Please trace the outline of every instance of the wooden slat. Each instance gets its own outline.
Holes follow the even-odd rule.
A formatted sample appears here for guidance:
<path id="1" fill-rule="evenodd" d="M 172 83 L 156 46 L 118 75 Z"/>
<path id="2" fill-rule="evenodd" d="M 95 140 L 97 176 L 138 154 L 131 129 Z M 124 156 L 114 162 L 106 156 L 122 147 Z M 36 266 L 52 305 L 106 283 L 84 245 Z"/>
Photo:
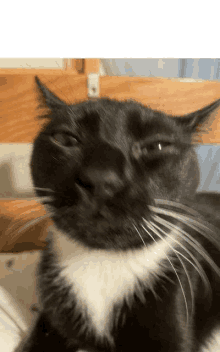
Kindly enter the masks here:
<path id="1" fill-rule="evenodd" d="M 69 103 L 84 100 L 87 98 L 87 84 L 86 77 L 72 74 L 68 74 L 64 72 L 52 72 L 52 74 L 42 74 L 42 70 L 29 70 L 33 72 L 22 71 L 22 73 L 11 73 L 3 74 L 0 69 L 0 143 L 31 143 L 39 131 L 44 121 L 36 119 L 39 113 L 38 108 L 38 95 L 34 76 L 35 78 L 36 73 L 43 82 L 62 99 Z"/>
<path id="2" fill-rule="evenodd" d="M 85 60 L 83 59 L 75 59 L 75 67 L 78 74 L 84 74 L 85 62 Z"/>
<path id="3" fill-rule="evenodd" d="M 65 71 L 71 71 L 75 73 L 76 75 L 77 71 L 75 65 L 75 59 L 64 59 L 63 64 L 64 62 L 64 67 L 63 67 Z"/>
<path id="4" fill-rule="evenodd" d="M 42 80 L 51 89 L 62 99 L 70 103 L 87 99 L 87 78 L 85 74 L 79 75 L 71 74 L 66 71 L 58 70 L 45 70 L 43 75 L 42 70 L 0 70 L 0 143 L 12 142 L 16 143 L 21 142 L 31 143 L 39 130 L 43 122 L 36 119 L 36 116 L 40 113 L 37 109 L 38 104 L 37 97 L 36 85 L 33 77 L 37 74 Z M 164 111 L 168 113 L 182 115 L 195 110 L 199 109 L 217 99 L 220 98 L 220 83 L 205 81 L 193 83 L 189 82 L 181 82 L 175 80 L 152 78 L 124 77 L 113 77 L 105 76 L 100 78 L 100 87 L 101 97 L 107 97 L 121 100 L 130 99 L 134 99 L 155 109 Z M 202 143 L 220 143 L 220 117 L 218 112 L 216 116 L 212 115 L 200 139 Z"/>
<path id="5" fill-rule="evenodd" d="M 0 200 L 0 225 L 1 229 L 0 236 L 0 252 L 13 252 L 30 251 L 45 248 L 46 244 L 45 239 L 47 235 L 47 227 L 51 225 L 51 220 L 43 218 L 41 221 L 40 217 L 45 215 L 46 213 L 43 207 L 37 202 L 33 200 Z M 35 223 L 37 218 L 39 218 L 39 222 L 31 225 L 31 223 L 34 219 Z"/>
<path id="6" fill-rule="evenodd" d="M 100 60 L 98 59 L 85 59 L 85 65 L 84 72 L 87 76 L 90 73 L 97 73 L 99 72 Z"/>
<path id="7" fill-rule="evenodd" d="M 77 73 L 80 74 L 99 73 L 100 61 L 99 59 L 64 59 L 64 70 L 69 72 L 77 74 Z"/>
<path id="8" fill-rule="evenodd" d="M 154 109 L 163 111 L 169 114 L 178 115 L 183 115 L 201 108 L 220 98 L 220 82 L 212 81 L 208 81 L 182 82 L 177 79 L 149 78 L 127 77 L 116 77 L 104 76 L 100 78 L 100 85 L 101 97 L 107 97 L 120 100 L 124 100 L 133 99 Z M 220 143 L 220 108 L 210 116 L 209 120 L 204 127 L 204 131 L 195 137 L 194 141 L 207 144 Z"/>
<path id="9" fill-rule="evenodd" d="M 85 60 L 83 59 L 64 59 L 64 70 L 67 71 L 69 72 L 67 73 L 83 74 L 84 72 Z"/>
<path id="10" fill-rule="evenodd" d="M 220 98 L 220 82 L 212 81 L 208 81 L 182 82 L 177 79 L 151 78 L 127 77 L 118 77 L 104 76 L 100 78 L 101 97 L 107 97 L 120 100 L 133 99 L 138 101 L 146 105 L 150 104 L 152 108 L 165 111 L 168 113 L 175 113 L 179 115 L 183 115 L 191 111 L 198 109 L 216 99 Z"/>

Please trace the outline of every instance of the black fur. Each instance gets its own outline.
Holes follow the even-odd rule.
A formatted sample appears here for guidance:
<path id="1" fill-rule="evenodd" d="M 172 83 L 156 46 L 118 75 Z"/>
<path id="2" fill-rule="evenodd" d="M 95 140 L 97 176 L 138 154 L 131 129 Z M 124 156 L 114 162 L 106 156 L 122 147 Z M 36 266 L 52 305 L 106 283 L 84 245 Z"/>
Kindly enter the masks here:
<path id="1" fill-rule="evenodd" d="M 184 204 L 199 211 L 200 215 L 195 215 L 182 209 L 178 209 L 178 213 L 201 223 L 208 221 L 217 227 L 220 223 L 218 212 L 214 215 L 212 201 L 220 205 L 219 197 L 208 195 L 197 195 L 196 191 L 199 181 L 199 171 L 196 155 L 191 144 L 192 136 L 196 129 L 220 104 L 219 100 L 205 108 L 185 116 L 169 116 L 161 112 L 153 110 L 133 101 L 123 102 L 107 99 L 83 102 L 75 105 L 67 105 L 47 89 L 37 77 L 37 82 L 42 99 L 50 110 L 47 122 L 34 143 L 31 165 L 33 179 L 37 194 L 41 197 L 52 194 L 53 198 L 48 202 L 53 211 L 52 218 L 57 228 L 65 233 L 67 237 L 92 250 L 97 249 L 118 252 L 141 249 L 154 243 L 154 233 L 151 238 L 142 226 L 144 218 L 147 222 L 152 220 L 152 206 L 156 206 L 156 200 L 161 199 Z M 188 329 L 185 325 L 187 318 L 183 293 L 176 274 L 166 257 L 161 257 L 161 264 L 164 268 L 164 276 L 157 279 L 152 290 L 146 289 L 144 282 L 139 282 L 142 292 L 142 298 L 134 293 L 131 306 L 125 301 L 121 304 L 115 304 L 111 330 L 112 341 L 99 339 L 92 332 L 82 330 L 84 317 L 76 310 L 77 296 L 65 280 L 57 279 L 61 270 L 53 250 L 53 235 L 48 242 L 48 248 L 43 254 L 39 269 L 39 280 L 43 309 L 30 338 L 22 348 L 22 352 L 48 351 L 56 349 L 60 351 L 75 351 L 82 349 L 93 352 L 157 351 L 164 352 L 196 352 L 205 344 L 215 327 L 219 325 L 220 319 L 219 307 L 220 281 L 218 274 L 199 252 L 184 240 L 185 249 L 179 246 L 178 251 L 191 259 L 186 250 L 190 251 L 202 267 L 208 278 L 212 291 L 207 293 L 198 270 L 182 257 L 185 267 L 190 278 L 192 286 L 190 291 L 189 281 L 179 258 L 173 253 L 170 259 L 178 274 L 185 293 L 189 312 Z M 165 214 L 160 217 L 186 232 L 203 246 L 216 265 L 220 268 L 219 230 L 211 228 L 205 230 L 206 234 L 202 236 L 198 227 L 194 229 L 179 219 Z M 192 303 L 191 289 L 195 295 L 194 310 Z M 39 188 L 49 189 L 54 192 L 49 194 Z M 172 206 L 165 205 L 160 208 L 171 210 Z M 208 211 L 206 206 L 208 199 L 210 205 Z M 167 231 L 166 226 L 161 225 L 161 229 Z M 161 232 L 162 238 L 166 239 L 166 234 Z M 214 239 L 210 240 L 212 230 Z"/>

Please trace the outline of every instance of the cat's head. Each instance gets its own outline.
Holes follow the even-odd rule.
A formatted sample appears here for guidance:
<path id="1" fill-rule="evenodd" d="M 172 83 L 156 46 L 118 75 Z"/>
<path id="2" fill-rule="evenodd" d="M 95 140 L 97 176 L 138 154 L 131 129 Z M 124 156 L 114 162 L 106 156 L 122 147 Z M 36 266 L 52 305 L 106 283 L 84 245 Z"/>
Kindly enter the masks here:
<path id="1" fill-rule="evenodd" d="M 133 101 L 121 102 L 108 99 L 100 99 L 69 105 L 62 101 L 36 78 L 41 96 L 41 100 L 50 110 L 48 121 L 36 139 L 34 145 L 31 166 L 34 185 L 39 196 L 46 196 L 46 191 L 38 190 L 41 188 L 50 189 L 51 200 L 49 204 L 53 214 L 53 219 L 57 227 L 86 245 L 96 248 L 119 248 L 123 249 L 142 245 L 139 237 L 134 234 L 135 229 L 143 218 L 148 219 L 152 216 L 149 206 L 154 204 L 156 199 L 163 199 L 179 201 L 195 194 L 199 180 L 199 171 L 196 156 L 191 144 L 192 136 L 198 124 L 202 124 L 209 114 L 220 105 L 220 100 L 200 110 L 182 117 L 169 116 L 162 112 L 153 110 Z"/>

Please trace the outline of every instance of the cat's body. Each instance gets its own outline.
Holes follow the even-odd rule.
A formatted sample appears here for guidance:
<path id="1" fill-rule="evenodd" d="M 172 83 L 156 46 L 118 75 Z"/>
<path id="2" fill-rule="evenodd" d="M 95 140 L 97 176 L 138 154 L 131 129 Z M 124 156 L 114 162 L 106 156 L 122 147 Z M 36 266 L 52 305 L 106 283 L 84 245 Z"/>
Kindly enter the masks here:
<path id="1" fill-rule="evenodd" d="M 37 81 L 47 106 L 52 110 L 50 120 L 35 141 L 32 159 L 32 174 L 37 193 L 42 199 L 55 224 L 48 235 L 48 249 L 43 252 L 39 270 L 39 283 L 42 309 L 35 327 L 21 349 L 22 352 L 49 351 L 56 348 L 60 351 L 117 352 L 133 351 L 188 352 L 197 352 L 207 343 L 220 323 L 219 299 L 220 295 L 220 231 L 205 220 L 220 228 L 218 213 L 214 214 L 212 209 L 206 212 L 205 205 L 210 196 L 195 195 L 199 179 L 199 171 L 195 153 L 190 143 L 197 124 L 201 122 L 219 105 L 218 101 L 202 110 L 184 117 L 170 117 L 133 102 L 120 102 L 102 99 L 69 106 L 62 102 Z"/>

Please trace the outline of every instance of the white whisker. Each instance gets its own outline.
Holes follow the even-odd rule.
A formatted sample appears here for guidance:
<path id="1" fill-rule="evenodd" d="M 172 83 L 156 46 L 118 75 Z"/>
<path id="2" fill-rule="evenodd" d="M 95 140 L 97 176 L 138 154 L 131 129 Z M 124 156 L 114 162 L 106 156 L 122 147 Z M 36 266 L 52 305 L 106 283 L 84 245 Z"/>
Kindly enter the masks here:
<path id="1" fill-rule="evenodd" d="M 198 253 L 209 263 L 212 268 L 217 274 L 220 278 L 220 270 L 219 268 L 211 258 L 208 254 L 206 250 L 202 247 L 200 243 L 197 241 L 190 235 L 182 229 L 178 228 L 180 231 L 179 236 L 183 237 L 186 241 L 186 236 L 188 239 L 188 243 L 197 250 Z M 164 219 L 159 218 L 161 217 L 154 217 L 154 219 L 158 222 L 162 223 L 164 226 L 168 226 L 168 224 L 171 225 Z M 197 229 L 193 227 L 193 229 L 200 233 L 200 229 Z M 174 224 L 173 226 L 175 226 Z M 182 236 L 181 234 L 182 232 Z"/>
<path id="2" fill-rule="evenodd" d="M 214 227 L 204 221 L 205 220 L 200 219 L 200 222 L 194 219 L 170 210 L 162 209 L 157 207 L 149 206 L 149 207 L 153 212 L 164 215 L 173 217 L 173 218 L 177 219 L 201 234 L 202 235 L 207 239 L 215 244 L 218 249 L 219 247 L 219 242 L 218 240 L 213 237 L 215 236 L 211 235 L 215 233 L 214 228 Z M 209 232 L 208 236 L 206 232 L 202 231 L 205 230 Z"/>
<path id="3" fill-rule="evenodd" d="M 143 243 L 146 248 L 147 248 L 147 247 L 143 239 L 143 238 L 135 225 L 133 223 L 133 225 L 137 232 Z"/>
<path id="4" fill-rule="evenodd" d="M 194 216 L 201 216 L 198 212 L 191 208 L 183 204 L 176 202 L 168 200 L 162 199 L 155 199 L 155 202 L 158 204 L 165 205 L 169 205 L 174 207 L 179 208 L 186 211 L 187 212 L 191 213 L 189 214 L 194 214 Z"/>
<path id="5" fill-rule="evenodd" d="M 169 262 L 179 282 L 180 286 L 183 296 L 185 302 L 186 312 L 186 325 L 188 325 L 189 316 L 189 312 L 188 307 L 186 296 L 184 291 L 182 283 L 175 267 L 168 256 L 164 253 L 164 254 Z M 158 233 L 155 229 L 151 227 L 151 229 L 155 234 L 156 235 L 160 238 L 165 242 L 168 244 L 168 245 L 174 252 L 178 258 L 180 262 L 183 266 L 184 269 L 185 267 L 183 264 L 181 259 L 179 258 L 177 253 L 175 253 L 175 249 L 165 240 Z M 155 239 L 154 238 L 146 228 L 142 225 L 142 227 L 149 235 L 153 240 L 155 243 Z M 149 227 L 149 222 L 148 225 Z"/>
<path id="6" fill-rule="evenodd" d="M 36 190 L 47 192 L 51 192 L 55 193 L 55 191 L 49 188 L 42 188 L 33 186 L 26 189 L 26 190 L 30 192 L 32 191 L 33 192 Z"/>
<path id="7" fill-rule="evenodd" d="M 151 286 L 149 282 L 150 288 L 151 290 L 157 300 L 160 300 L 160 298 L 156 293 L 152 285 Z M 135 225 L 133 224 L 134 227 L 142 241 L 146 248 L 147 248 L 147 247 L 139 231 Z M 155 274 L 156 276 L 156 273 Z"/>
<path id="8" fill-rule="evenodd" d="M 175 239 L 172 239 L 177 243 L 183 248 L 185 252 L 189 254 L 192 259 L 194 260 L 195 264 L 181 253 L 182 252 L 177 251 L 180 255 L 186 259 L 195 269 L 199 274 L 203 281 L 207 290 L 207 292 L 211 292 L 211 288 L 210 283 L 205 272 L 199 262 L 193 255 L 182 243 Z M 181 229 L 176 226 L 172 224 L 167 223 L 167 224 L 162 221 L 159 221 L 160 217 L 158 220 L 156 216 L 155 219 L 155 221 L 159 222 L 170 230 L 175 231 L 180 237 L 184 238 L 184 236 L 180 234 Z M 157 225 L 152 223 L 152 225 L 156 227 L 158 229 L 168 237 L 172 237 L 168 234 L 158 226 Z M 195 245 L 194 248 L 198 250 Z M 160 219 L 163 220 L 165 219 Z"/>
<path id="9" fill-rule="evenodd" d="M 47 214 L 42 216 L 41 216 L 28 222 L 22 227 L 18 230 L 17 231 L 17 227 L 15 225 L 11 227 L 7 230 L 7 236 L 13 236 L 14 231 L 16 230 L 16 235 L 17 235 L 36 224 L 43 220 L 47 218 L 49 219 L 51 215 L 54 215 L 52 214 Z"/>
<path id="10" fill-rule="evenodd" d="M 39 208 L 39 204 L 37 203 L 41 203 L 43 201 L 47 202 L 48 200 L 49 202 L 53 200 L 53 197 L 51 196 L 46 196 L 44 197 L 35 197 L 27 198 L 17 199 L 12 201 L 12 208 L 16 208 L 17 209 L 22 208 L 26 208 L 31 206 L 32 208 L 38 206 Z M 20 214 L 21 215 L 24 213 Z M 35 202 L 32 202 L 33 201 Z M 33 203 L 30 203 L 31 202 Z"/>
<path id="11" fill-rule="evenodd" d="M 37 196 L 33 197 L 30 197 L 23 200 L 34 200 L 40 203 L 42 203 L 46 201 L 46 202 L 48 201 L 52 201 L 53 199 L 53 197 L 51 196 L 46 196 L 42 197 Z"/>
<path id="12" fill-rule="evenodd" d="M 34 189 L 43 191 L 48 192 L 53 192 L 54 194 L 55 191 L 49 188 L 45 188 L 33 187 Z"/>
<path id="13" fill-rule="evenodd" d="M 188 306 L 184 290 L 180 279 L 176 269 L 172 263 L 169 257 L 164 253 L 165 256 L 169 262 L 179 282 L 181 288 L 185 303 L 187 318 L 187 325 L 188 323 Z M 153 236 L 150 233 L 142 224 L 142 227 L 148 234 L 153 240 L 156 244 L 157 243 Z M 174 250 L 172 246 L 167 243 L 169 242 L 165 241 L 169 246 L 172 250 Z M 156 234 L 155 229 L 152 229 L 152 230 L 157 236 L 157 232 Z M 159 235 L 158 237 L 160 237 Z"/>
<path id="14" fill-rule="evenodd" d="M 179 256 L 179 255 L 181 256 L 193 266 L 199 273 L 201 275 L 198 269 L 192 261 L 191 261 L 185 256 L 180 252 L 172 247 L 172 249 L 177 256 L 186 274 L 190 288 L 192 303 L 192 314 L 194 311 L 194 294 L 192 285 L 190 277 L 188 272 L 185 266 L 185 265 Z M 155 224 L 151 223 L 151 225 L 163 233 L 166 234 L 167 237 L 171 238 L 173 238 L 166 233 L 166 232 L 161 229 Z M 157 235 L 164 241 L 166 240 L 161 236 L 160 236 L 158 232 L 156 230 Z M 182 246 L 191 256 L 194 259 L 190 252 L 186 250 L 184 246 Z M 181 245 L 181 244 L 178 240 L 177 242 L 174 238 L 174 241 Z"/>

